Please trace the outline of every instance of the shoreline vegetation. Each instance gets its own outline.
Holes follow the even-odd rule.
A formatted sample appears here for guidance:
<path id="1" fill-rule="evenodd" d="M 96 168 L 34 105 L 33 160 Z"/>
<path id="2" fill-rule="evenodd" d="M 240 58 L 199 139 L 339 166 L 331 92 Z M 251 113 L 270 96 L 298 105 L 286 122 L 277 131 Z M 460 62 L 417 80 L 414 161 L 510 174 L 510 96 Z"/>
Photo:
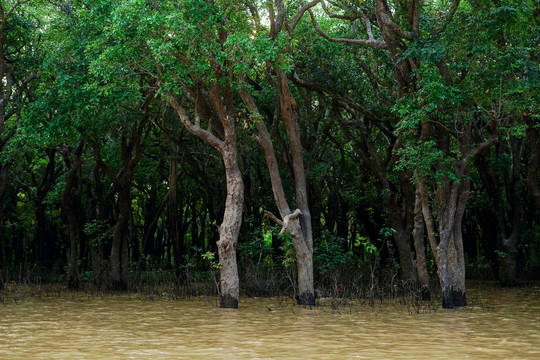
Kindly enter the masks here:
<path id="1" fill-rule="evenodd" d="M 146 283 L 130 284 L 132 290 L 120 292 L 97 286 L 90 282 L 84 283 L 77 289 L 70 289 L 62 282 L 42 282 L 34 278 L 34 282 L 28 281 L 21 283 L 12 281 L 4 283 L 4 289 L 0 291 L 0 305 L 21 305 L 27 302 L 38 301 L 54 302 L 61 301 L 81 302 L 101 299 L 125 301 L 133 300 L 146 302 L 161 301 L 202 301 L 213 307 L 219 307 L 220 297 L 213 282 L 191 282 L 187 284 L 179 284 L 175 282 Z M 239 305 L 248 302 L 258 304 L 268 312 L 276 308 L 290 307 L 293 313 L 296 306 L 339 314 L 350 314 L 368 311 L 372 312 L 395 311 L 414 315 L 440 311 L 441 293 L 433 292 L 431 299 L 422 299 L 420 290 L 407 289 L 399 292 L 396 284 L 393 289 L 387 286 L 383 288 L 378 286 L 374 289 L 365 288 L 354 293 L 350 291 L 343 291 L 339 288 L 329 289 L 316 289 L 317 298 L 314 305 L 299 305 L 292 294 L 270 295 L 266 294 L 262 295 L 240 293 Z M 531 296 L 540 298 L 540 281 L 533 280 L 520 282 L 515 288 L 501 288 L 499 282 L 492 280 L 468 280 L 467 284 L 471 297 L 470 306 L 463 307 L 464 311 L 489 311 L 493 306 L 489 299 L 491 293 L 505 291 L 514 291 L 524 299 Z"/>

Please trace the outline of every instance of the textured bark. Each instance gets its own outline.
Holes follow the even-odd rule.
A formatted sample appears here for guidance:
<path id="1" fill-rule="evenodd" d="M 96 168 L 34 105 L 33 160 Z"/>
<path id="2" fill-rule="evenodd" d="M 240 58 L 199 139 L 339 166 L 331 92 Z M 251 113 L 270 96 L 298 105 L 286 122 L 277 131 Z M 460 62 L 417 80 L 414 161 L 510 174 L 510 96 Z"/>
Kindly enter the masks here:
<path id="1" fill-rule="evenodd" d="M 430 282 L 426 259 L 426 248 L 424 242 L 424 221 L 422 211 L 422 206 L 421 199 L 418 189 L 416 193 L 414 212 L 414 228 L 412 234 L 414 240 L 414 244 L 416 256 L 416 265 L 422 300 L 431 300 Z"/>
<path id="2" fill-rule="evenodd" d="M 192 122 L 185 109 L 169 92 L 163 91 L 168 102 L 176 112 L 186 129 L 194 135 L 203 140 L 220 152 L 224 163 L 227 191 L 223 220 L 220 226 L 219 240 L 217 242 L 220 267 L 220 291 L 222 308 L 237 308 L 239 295 L 239 281 L 236 257 L 236 248 L 242 220 L 244 195 L 244 186 L 238 162 L 236 132 L 234 118 L 234 103 L 231 90 L 227 85 L 223 88 L 216 82 L 209 91 L 209 100 L 213 108 L 213 113 L 219 120 L 223 133 L 221 139 L 208 130 L 201 128 L 199 115 L 196 111 L 195 122 Z"/>
<path id="3" fill-rule="evenodd" d="M 236 139 L 234 128 L 234 121 L 231 120 L 229 125 L 228 121 L 224 121 L 226 138 L 222 154 L 225 166 L 227 189 L 227 195 L 223 220 L 220 226 L 220 238 L 217 243 L 218 247 L 219 259 L 221 266 L 220 272 L 221 304 L 221 308 L 237 308 L 239 295 L 239 281 L 236 257 L 236 250 L 238 238 L 242 222 L 243 205 L 244 197 L 244 189 L 242 175 L 238 165 L 238 161 Z"/>
<path id="4" fill-rule="evenodd" d="M 262 118 L 255 123 L 258 133 L 255 138 L 261 146 L 263 150 L 270 177 L 274 199 L 283 221 L 276 219 L 283 227 L 282 232 L 286 231 L 291 235 L 291 239 L 295 251 L 298 281 L 298 286 L 297 303 L 304 305 L 315 305 L 313 277 L 313 245 L 311 235 L 311 223 L 305 224 L 309 219 L 304 218 L 304 223 L 300 219 L 305 211 L 299 208 L 293 213 L 290 208 L 286 197 L 273 144 L 266 126 Z M 260 117 L 259 111 L 256 105 L 248 91 L 244 89 L 241 92 L 242 99 L 250 111 Z M 303 187 L 305 192 L 305 177 L 303 178 L 304 184 L 298 182 L 302 177 L 296 177 L 296 171 L 303 171 L 303 161 L 302 166 L 295 168 L 295 187 Z M 297 197 L 297 205 L 301 205 L 302 200 L 307 207 L 307 195 L 304 199 L 300 198 L 300 204 Z M 299 160 L 293 154 L 293 167 L 295 167 L 294 162 Z M 307 194 L 300 192 L 301 196 Z M 294 125 L 292 131 L 295 132 Z M 295 146 L 299 146 L 298 142 Z"/>
<path id="5" fill-rule="evenodd" d="M 285 127 L 289 141 L 289 149 L 291 154 L 295 185 L 295 198 L 296 206 L 301 212 L 299 219 L 302 236 L 293 236 L 292 240 L 295 250 L 297 260 L 299 295 L 298 304 L 309 305 L 314 305 L 313 261 L 313 243 L 311 217 L 308 201 L 307 184 L 304 165 L 303 150 L 300 142 L 299 113 L 296 102 L 290 91 L 288 81 L 285 72 L 278 66 L 275 67 L 277 79 L 277 84 L 281 114 Z"/>

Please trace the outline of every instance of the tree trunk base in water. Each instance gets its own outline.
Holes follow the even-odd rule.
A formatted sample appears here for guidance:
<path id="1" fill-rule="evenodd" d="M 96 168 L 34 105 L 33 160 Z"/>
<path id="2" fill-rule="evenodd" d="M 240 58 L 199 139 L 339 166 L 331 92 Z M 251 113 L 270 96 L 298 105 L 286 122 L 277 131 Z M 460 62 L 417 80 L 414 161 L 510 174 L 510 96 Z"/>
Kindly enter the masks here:
<path id="1" fill-rule="evenodd" d="M 463 307 L 467 306 L 466 294 L 462 291 L 458 291 L 452 290 L 453 291 L 443 292 L 443 302 L 442 307 L 444 308 L 451 309 L 455 307 Z"/>
<path id="2" fill-rule="evenodd" d="M 229 295 L 223 295 L 225 296 L 221 296 L 221 300 L 220 307 L 223 308 L 238 308 L 238 299 L 235 298 Z"/>
<path id="3" fill-rule="evenodd" d="M 467 306 L 467 303 L 466 296 L 465 292 L 459 291 L 452 291 L 452 293 L 453 305 L 457 307 L 463 307 Z"/>
<path id="4" fill-rule="evenodd" d="M 296 297 L 297 303 L 298 305 L 313 306 L 315 305 L 315 299 L 314 294 L 305 293 L 301 295 Z"/>
<path id="5" fill-rule="evenodd" d="M 443 291 L 442 298 L 442 307 L 446 309 L 453 309 L 454 307 L 453 299 L 452 294 L 450 291 Z"/>
<path id="6" fill-rule="evenodd" d="M 517 282 L 516 283 L 517 275 L 517 266 L 516 253 L 515 251 L 507 250 L 507 256 L 501 260 L 500 269 L 500 281 L 501 287 L 515 287 Z"/>

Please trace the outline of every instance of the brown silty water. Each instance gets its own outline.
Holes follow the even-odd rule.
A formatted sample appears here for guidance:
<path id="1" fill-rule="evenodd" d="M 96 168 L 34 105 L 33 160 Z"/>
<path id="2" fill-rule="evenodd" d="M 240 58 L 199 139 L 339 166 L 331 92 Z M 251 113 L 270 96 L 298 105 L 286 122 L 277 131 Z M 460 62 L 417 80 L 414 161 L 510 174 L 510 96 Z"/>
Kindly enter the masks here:
<path id="1" fill-rule="evenodd" d="M 416 308 L 420 313 L 398 301 L 376 302 L 372 308 L 365 302 L 337 302 L 332 300 L 322 301 L 325 305 L 310 309 L 298 306 L 289 300 L 266 298 L 242 298 L 239 310 L 219 309 L 215 298 L 201 298 L 193 300 L 163 300 L 151 301 L 136 294 L 92 296 L 76 293 L 46 300 L 31 298 L 22 302 L 5 298 L 0 307 L 0 359 L 229 359 L 502 359 L 540 359 L 540 286 L 513 289 L 468 290 L 469 307 L 455 310 L 443 310 L 436 305 Z"/>

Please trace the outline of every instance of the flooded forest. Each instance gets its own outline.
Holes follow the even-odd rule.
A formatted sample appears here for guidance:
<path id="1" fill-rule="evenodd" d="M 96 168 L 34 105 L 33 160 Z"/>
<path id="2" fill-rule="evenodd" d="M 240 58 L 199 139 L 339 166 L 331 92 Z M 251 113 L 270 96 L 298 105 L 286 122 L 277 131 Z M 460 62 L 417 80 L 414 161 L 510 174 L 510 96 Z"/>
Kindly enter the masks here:
<path id="1" fill-rule="evenodd" d="M 297 338 L 310 337 L 301 331 L 328 324 L 328 313 L 354 313 L 365 304 L 375 314 L 386 299 L 394 299 L 405 313 L 429 312 L 436 320 L 467 327 L 468 315 L 482 317 L 474 310 L 531 299 L 531 319 L 538 318 L 540 263 L 540 194 L 539 41 L 540 3 L 536 0 L 323 0 L 303 1 L 267 0 L 238 1 L 226 0 L 0 0 L 0 302 L 10 307 L 9 316 L 30 317 L 22 308 L 37 306 L 42 317 L 57 312 L 115 316 L 112 307 L 127 312 L 135 304 L 120 305 L 126 298 L 159 299 L 171 313 L 164 315 L 144 301 L 133 313 L 154 314 L 156 337 L 174 310 L 195 323 L 206 316 L 219 317 L 217 332 L 259 319 L 267 336 L 273 336 L 262 320 L 271 315 L 287 330 L 285 315 L 302 315 Z M 60 303 L 25 304 L 22 300 L 52 295 L 58 288 Z M 478 288 L 488 283 L 499 297 L 483 301 Z M 344 345 L 330 334 L 321 334 L 322 347 Z M 238 358 L 261 357 L 256 343 L 245 344 L 240 334 L 234 340 L 256 349 Z M 86 299 L 77 311 L 65 297 Z M 45 327 L 17 329 L 37 334 L 51 324 L 44 320 Z M 162 359 L 184 350 L 163 348 Z M 392 306 L 378 319 L 391 323 Z M 240 308 L 221 316 L 216 308 Z M 529 332 L 531 344 L 538 340 L 537 329 Z M 426 343 L 424 358 L 435 357 Z M 12 327 L 0 321 L 0 333 Z M 131 333 L 144 349 L 144 338 Z M 539 354 L 532 348 L 522 358 Z M 448 327 L 441 327 L 442 343 Z"/>

